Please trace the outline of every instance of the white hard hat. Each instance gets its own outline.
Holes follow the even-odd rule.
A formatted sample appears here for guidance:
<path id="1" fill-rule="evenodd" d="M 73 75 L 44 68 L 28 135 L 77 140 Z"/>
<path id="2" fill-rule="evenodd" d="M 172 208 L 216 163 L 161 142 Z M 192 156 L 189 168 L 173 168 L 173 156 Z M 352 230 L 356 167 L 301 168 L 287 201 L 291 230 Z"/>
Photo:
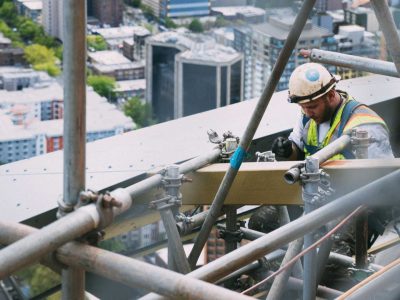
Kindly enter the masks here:
<path id="1" fill-rule="evenodd" d="M 293 71 L 289 80 L 289 96 L 288 101 L 291 103 L 303 103 L 311 101 L 316 99 L 322 96 L 332 89 L 340 79 L 340 76 L 332 75 L 326 68 L 319 64 L 315 63 L 306 63 L 299 66 Z"/>

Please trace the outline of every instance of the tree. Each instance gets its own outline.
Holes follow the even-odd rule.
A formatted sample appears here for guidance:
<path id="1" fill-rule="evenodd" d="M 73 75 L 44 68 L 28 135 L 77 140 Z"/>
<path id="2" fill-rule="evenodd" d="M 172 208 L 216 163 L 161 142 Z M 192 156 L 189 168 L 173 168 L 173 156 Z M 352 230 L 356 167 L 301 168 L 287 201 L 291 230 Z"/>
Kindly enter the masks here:
<path id="1" fill-rule="evenodd" d="M 47 63 L 44 63 L 33 65 L 33 69 L 37 70 L 38 71 L 43 71 L 47 72 L 50 76 L 54 77 L 58 76 L 61 72 L 60 68 L 53 63 L 49 62 L 45 62 Z"/>
<path id="2" fill-rule="evenodd" d="M 177 28 L 177 25 L 176 24 L 171 18 L 167 17 L 165 19 L 165 26 L 168 28 Z"/>
<path id="3" fill-rule="evenodd" d="M 229 21 L 228 21 L 222 16 L 217 16 L 215 23 L 215 26 L 218 27 L 224 27 L 229 25 Z"/>
<path id="4" fill-rule="evenodd" d="M 142 4 L 141 3 L 140 8 L 145 16 L 148 18 L 152 19 L 156 17 L 155 16 L 152 8 L 149 6 Z"/>
<path id="5" fill-rule="evenodd" d="M 31 20 L 30 19 L 26 19 L 18 26 L 18 30 L 22 39 L 23 39 L 26 41 L 31 41 L 37 36 L 41 35 L 41 33 L 38 25 Z"/>
<path id="6" fill-rule="evenodd" d="M 124 251 L 126 250 L 126 246 L 124 245 L 122 241 L 116 238 L 113 238 L 111 239 L 100 241 L 99 246 L 101 248 L 110 251 L 119 253 Z"/>
<path id="7" fill-rule="evenodd" d="M 106 42 L 102 36 L 98 35 L 88 35 L 87 38 L 87 45 L 89 49 L 93 49 L 97 51 L 107 50 L 107 46 Z"/>
<path id="8" fill-rule="evenodd" d="M 115 79 L 111 77 L 107 76 L 101 76 L 94 75 L 92 76 L 88 76 L 88 77 L 87 81 L 88 85 L 92 86 L 95 91 L 100 95 L 110 100 L 113 99 L 114 95 L 115 84 Z"/>
<path id="9" fill-rule="evenodd" d="M 0 19 L 6 22 L 8 25 L 15 26 L 17 22 L 17 11 L 15 5 L 11 2 L 7 2 L 9 1 L 5 2 L 4 2 L 2 6 L 0 8 Z"/>
<path id="10" fill-rule="evenodd" d="M 193 32 L 200 33 L 204 31 L 202 23 L 197 19 L 193 19 L 189 25 L 189 30 L 191 30 Z"/>
<path id="11" fill-rule="evenodd" d="M 15 43 L 16 42 L 21 42 L 21 39 L 18 33 L 18 32 L 13 31 L 4 21 L 0 20 L 0 30 L 4 35 L 6 37 L 10 39 Z"/>
<path id="12" fill-rule="evenodd" d="M 32 66 L 36 70 L 42 70 L 47 71 L 50 76 L 57 76 L 60 72 L 58 65 L 57 67 L 58 60 L 53 50 L 41 45 L 37 44 L 33 44 L 25 48 L 25 58 Z"/>
<path id="13" fill-rule="evenodd" d="M 51 270 L 41 265 L 33 265 L 17 273 L 18 280 L 24 284 L 29 286 L 29 299 L 59 284 L 61 279 L 59 275 L 55 273 Z"/>
<path id="14" fill-rule="evenodd" d="M 139 128 L 149 126 L 155 124 L 156 122 L 152 117 L 151 106 L 147 103 L 143 103 L 141 99 L 138 97 L 132 97 L 126 102 L 125 103 L 123 107 L 123 110 L 126 116 L 128 116 L 136 123 Z"/>
<path id="15" fill-rule="evenodd" d="M 37 44 L 32 44 L 34 45 L 27 46 L 25 49 L 25 57 L 29 63 L 34 64 L 38 64 L 50 62 L 55 62 L 56 58 L 53 50 L 41 45 Z"/>
<path id="16" fill-rule="evenodd" d="M 133 7 L 138 8 L 141 6 L 141 0 L 132 0 L 132 2 L 131 2 Z"/>

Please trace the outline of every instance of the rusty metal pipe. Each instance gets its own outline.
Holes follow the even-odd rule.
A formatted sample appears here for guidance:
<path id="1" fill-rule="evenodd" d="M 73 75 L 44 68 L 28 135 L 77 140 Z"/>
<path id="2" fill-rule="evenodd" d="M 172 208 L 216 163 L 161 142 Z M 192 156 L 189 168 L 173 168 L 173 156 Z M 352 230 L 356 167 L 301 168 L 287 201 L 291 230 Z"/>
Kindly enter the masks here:
<path id="1" fill-rule="evenodd" d="M 85 190 L 86 143 L 86 29 L 86 1 L 76 0 L 65 0 L 57 3 L 63 6 L 63 49 L 64 101 L 64 169 L 63 176 L 64 180 L 63 189 L 63 201 L 69 209 L 77 204 L 80 192 Z M 83 300 L 85 296 L 85 274 L 83 270 L 73 269 L 62 270 L 62 299 L 70 299 Z"/>

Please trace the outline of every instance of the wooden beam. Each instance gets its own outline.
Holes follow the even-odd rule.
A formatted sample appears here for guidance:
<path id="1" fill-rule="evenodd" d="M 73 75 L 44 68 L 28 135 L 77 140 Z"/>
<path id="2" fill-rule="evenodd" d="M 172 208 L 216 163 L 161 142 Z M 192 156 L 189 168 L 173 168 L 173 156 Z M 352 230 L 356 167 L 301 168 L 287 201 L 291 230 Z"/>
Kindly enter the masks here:
<path id="1" fill-rule="evenodd" d="M 279 205 L 302 204 L 301 195 L 301 186 L 298 184 L 290 185 L 285 182 L 283 178 L 284 173 L 294 165 L 300 162 L 289 161 L 291 162 L 275 162 L 243 163 L 224 204 L 259 205 L 264 204 Z M 384 160 L 352 160 L 330 161 L 321 166 L 331 177 L 332 187 L 336 190 L 335 195 L 340 196 L 360 187 L 395 170 L 400 168 L 400 159 L 388 159 Z M 227 164 L 214 164 L 187 175 L 194 180 L 182 186 L 183 204 L 202 205 L 210 205 L 223 178 L 229 165 Z"/>

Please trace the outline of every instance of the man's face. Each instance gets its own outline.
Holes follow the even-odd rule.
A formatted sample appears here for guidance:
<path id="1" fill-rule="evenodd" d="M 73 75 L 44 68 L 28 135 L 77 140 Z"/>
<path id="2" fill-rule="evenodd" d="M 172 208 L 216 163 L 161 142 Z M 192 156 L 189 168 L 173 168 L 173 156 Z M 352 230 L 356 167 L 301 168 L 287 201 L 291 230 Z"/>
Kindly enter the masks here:
<path id="1" fill-rule="evenodd" d="M 299 104 L 301 107 L 306 116 L 312 119 L 318 124 L 320 124 L 324 122 L 329 121 L 332 116 L 333 112 L 332 108 L 330 107 L 329 98 L 329 93 L 321 97 L 306 103 L 303 103 Z"/>

